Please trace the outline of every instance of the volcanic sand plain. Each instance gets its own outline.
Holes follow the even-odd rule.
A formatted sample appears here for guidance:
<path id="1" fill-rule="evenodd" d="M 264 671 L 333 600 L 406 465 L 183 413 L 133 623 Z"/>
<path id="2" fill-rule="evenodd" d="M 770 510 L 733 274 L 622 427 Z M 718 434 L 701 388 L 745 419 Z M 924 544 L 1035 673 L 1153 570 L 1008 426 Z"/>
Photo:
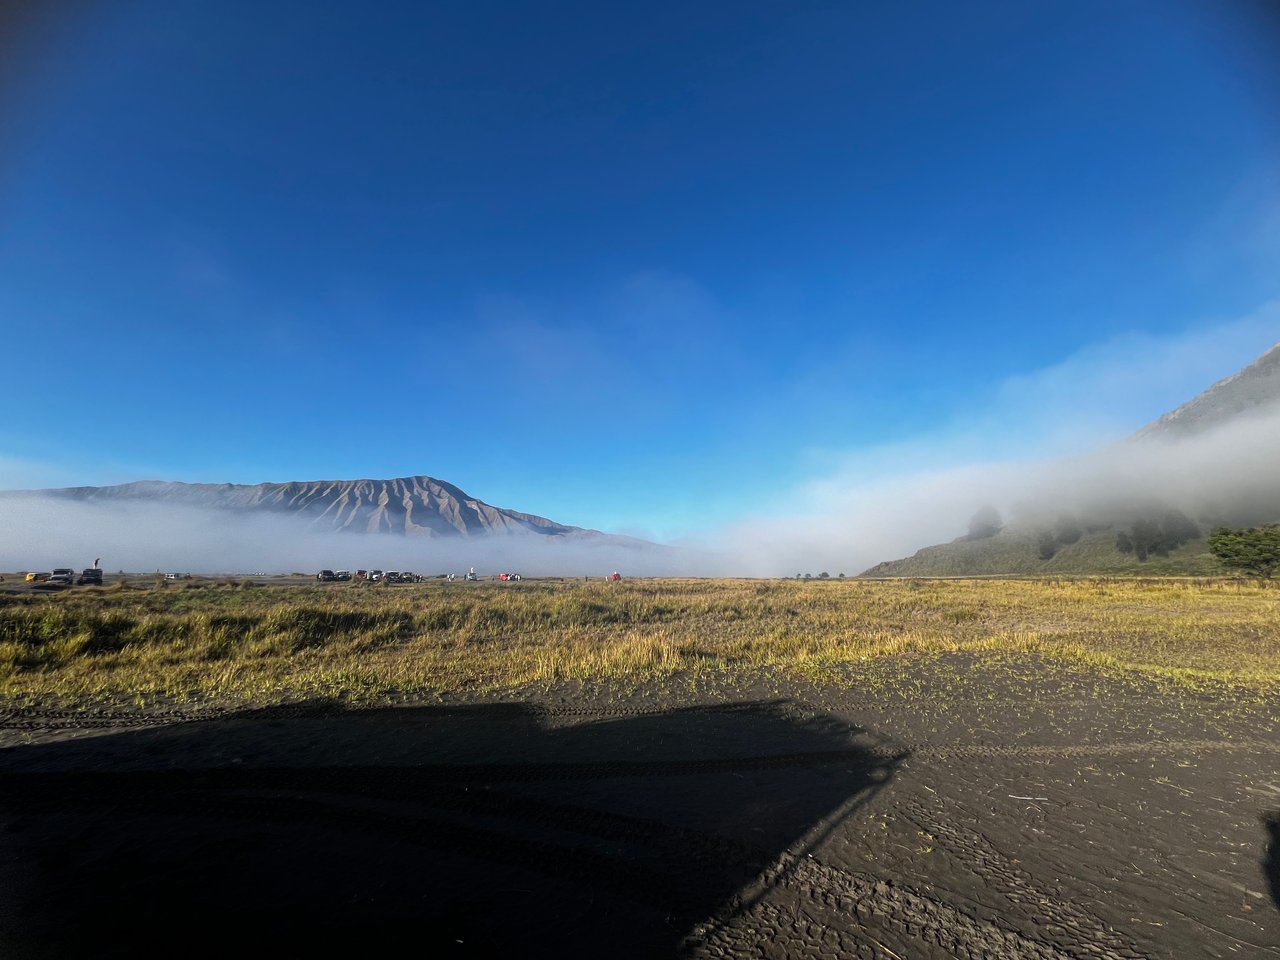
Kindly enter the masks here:
<path id="1" fill-rule="evenodd" d="M 425 956 L 1263 958 L 1280 952 L 1280 696 L 1275 685 L 1280 591 L 1231 581 L 935 582 L 641 582 L 618 584 L 418 585 L 395 592 L 309 586 L 75 590 L 12 599 L 0 608 L 0 891 L 0 947 L 5 956 L 208 954 L 239 950 L 383 951 L 400 943 Z"/>

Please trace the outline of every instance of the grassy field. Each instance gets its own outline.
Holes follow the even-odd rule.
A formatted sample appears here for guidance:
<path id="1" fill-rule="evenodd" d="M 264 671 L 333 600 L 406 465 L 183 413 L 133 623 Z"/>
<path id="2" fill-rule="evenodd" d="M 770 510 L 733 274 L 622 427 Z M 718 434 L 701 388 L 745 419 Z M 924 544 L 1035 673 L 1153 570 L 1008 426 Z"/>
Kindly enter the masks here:
<path id="1" fill-rule="evenodd" d="M 837 581 L 634 580 L 617 583 L 424 584 L 413 586 L 310 585 L 269 586 L 193 581 L 182 585 L 80 588 L 49 595 L 0 595 L 0 695 L 13 700 L 131 699 L 140 702 L 268 702 L 315 696 L 371 698 L 394 693 L 422 695 L 558 682 L 744 676 L 767 668 L 839 683 L 849 667 L 903 654 L 966 650 L 1042 656 L 1180 685 L 1272 692 L 1280 688 L 1280 588 L 1236 580 L 1085 580 Z"/>

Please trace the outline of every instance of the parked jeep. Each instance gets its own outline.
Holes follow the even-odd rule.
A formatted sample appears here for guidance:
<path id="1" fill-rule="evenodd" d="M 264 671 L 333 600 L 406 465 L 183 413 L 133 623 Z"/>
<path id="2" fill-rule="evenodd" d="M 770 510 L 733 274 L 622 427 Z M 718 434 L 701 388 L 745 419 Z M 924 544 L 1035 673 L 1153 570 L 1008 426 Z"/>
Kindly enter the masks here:
<path id="1" fill-rule="evenodd" d="M 334 571 L 326 569 L 321 571 L 317 574 L 317 580 L 321 582 L 333 582 L 337 580 L 337 578 Z"/>
<path id="2" fill-rule="evenodd" d="M 76 582 L 79 585 L 94 585 L 101 586 L 103 583 L 103 570 L 96 568 L 86 568 L 82 572 Z"/>

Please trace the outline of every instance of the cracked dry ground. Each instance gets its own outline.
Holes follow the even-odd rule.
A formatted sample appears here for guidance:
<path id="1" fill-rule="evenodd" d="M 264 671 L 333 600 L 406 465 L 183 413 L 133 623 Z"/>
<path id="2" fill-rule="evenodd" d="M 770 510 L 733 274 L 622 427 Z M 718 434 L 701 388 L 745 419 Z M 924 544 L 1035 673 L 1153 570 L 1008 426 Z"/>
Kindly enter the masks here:
<path id="1" fill-rule="evenodd" d="M 540 690 L 498 702 L 458 702 L 345 711 L 323 704 L 200 715 L 83 714 L 15 709 L 0 713 L 0 953 L 7 957 L 348 950 L 383 952 L 396 943 L 425 956 L 1186 958 L 1280 956 L 1280 826 L 1280 745 L 1277 701 L 1183 693 L 1023 658 L 943 656 L 887 660 L 825 686 L 762 676 L 749 683 Z"/>

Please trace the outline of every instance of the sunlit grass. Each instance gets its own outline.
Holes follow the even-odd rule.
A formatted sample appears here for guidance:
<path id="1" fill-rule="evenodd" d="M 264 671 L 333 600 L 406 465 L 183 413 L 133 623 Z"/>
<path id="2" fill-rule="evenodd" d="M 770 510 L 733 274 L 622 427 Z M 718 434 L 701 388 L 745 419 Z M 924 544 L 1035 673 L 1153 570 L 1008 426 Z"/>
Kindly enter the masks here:
<path id="1" fill-rule="evenodd" d="M 1149 580 L 1083 579 L 1055 581 L 757 581 L 645 580 L 614 583 L 428 584 L 410 587 L 205 585 L 69 591 L 49 596 L 13 596 L 0 600 L 0 695 L 15 698 L 139 697 L 271 700 L 315 695 L 364 697 L 399 692 L 426 694 L 555 682 L 740 675 L 765 669 L 831 679 L 844 667 L 914 654 L 962 651 L 1029 655 L 1188 685 L 1217 684 L 1264 692 L 1280 688 L 1280 591 L 1265 583 L 1225 580 Z"/>

